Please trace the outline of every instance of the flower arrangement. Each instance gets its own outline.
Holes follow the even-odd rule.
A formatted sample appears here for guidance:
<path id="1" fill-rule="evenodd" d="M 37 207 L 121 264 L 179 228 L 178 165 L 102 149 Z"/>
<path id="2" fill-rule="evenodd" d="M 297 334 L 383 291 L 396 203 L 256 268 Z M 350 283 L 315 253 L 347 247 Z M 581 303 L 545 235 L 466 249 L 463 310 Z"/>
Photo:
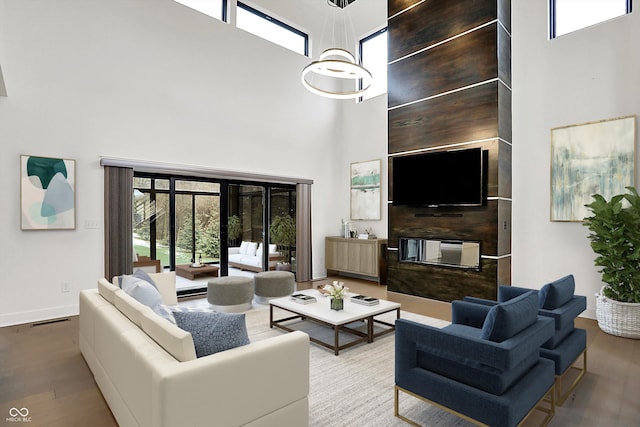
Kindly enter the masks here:
<path id="1" fill-rule="evenodd" d="M 323 293 L 333 299 L 343 299 L 347 296 L 348 288 L 344 286 L 344 282 L 333 281 L 333 284 L 328 284 L 323 286 L 322 289 Z"/>

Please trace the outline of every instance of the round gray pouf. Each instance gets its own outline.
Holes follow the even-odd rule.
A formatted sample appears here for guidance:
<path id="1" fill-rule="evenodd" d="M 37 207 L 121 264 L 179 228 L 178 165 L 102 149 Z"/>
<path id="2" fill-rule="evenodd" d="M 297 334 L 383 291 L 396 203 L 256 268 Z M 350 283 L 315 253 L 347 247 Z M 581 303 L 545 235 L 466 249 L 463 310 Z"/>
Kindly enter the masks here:
<path id="1" fill-rule="evenodd" d="M 290 295 L 295 291 L 295 281 L 293 273 L 286 271 L 266 271 L 255 274 L 253 279 L 255 287 L 256 302 L 262 304 L 267 304 L 270 299 L 282 297 Z"/>
<path id="2" fill-rule="evenodd" d="M 249 277 L 231 276 L 225 276 L 211 279 L 208 283 L 208 287 L 207 298 L 213 309 L 220 312 L 242 312 L 250 309 L 253 296 L 253 279 Z"/>

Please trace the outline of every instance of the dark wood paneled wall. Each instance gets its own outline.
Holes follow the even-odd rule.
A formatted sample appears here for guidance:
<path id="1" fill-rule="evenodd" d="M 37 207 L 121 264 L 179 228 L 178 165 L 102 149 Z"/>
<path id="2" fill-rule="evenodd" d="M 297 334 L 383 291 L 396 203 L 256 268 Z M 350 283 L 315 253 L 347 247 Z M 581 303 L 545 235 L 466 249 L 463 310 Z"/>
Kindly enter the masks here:
<path id="1" fill-rule="evenodd" d="M 388 0 L 389 65 L 388 70 L 389 218 L 388 287 L 391 291 L 448 301 L 469 295 L 495 299 L 498 284 L 511 284 L 511 147 L 512 131 L 511 108 L 511 38 L 510 0 L 428 0 Z M 452 149 L 480 147 L 485 151 L 485 184 L 487 200 L 483 206 L 438 208 L 393 206 L 392 157 L 428 150 Z M 480 241 L 482 257 L 480 271 L 398 262 L 398 241 L 399 237 L 408 237 Z"/>

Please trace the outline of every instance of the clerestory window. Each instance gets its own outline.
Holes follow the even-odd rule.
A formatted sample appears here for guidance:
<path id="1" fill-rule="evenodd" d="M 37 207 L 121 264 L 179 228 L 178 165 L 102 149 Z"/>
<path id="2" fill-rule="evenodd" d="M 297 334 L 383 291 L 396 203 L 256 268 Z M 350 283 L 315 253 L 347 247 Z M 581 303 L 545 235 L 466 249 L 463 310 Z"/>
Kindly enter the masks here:
<path id="1" fill-rule="evenodd" d="M 584 28 L 627 14 L 631 13 L 632 9 L 632 0 L 550 0 L 549 6 L 550 24 L 550 37 L 553 38 Z"/>
<path id="2" fill-rule="evenodd" d="M 244 30 L 264 39 L 306 56 L 308 56 L 308 35 L 301 31 L 264 13 L 238 1 L 237 6 L 236 26 L 240 29 Z"/>
<path id="3" fill-rule="evenodd" d="M 217 19 L 221 21 L 226 22 L 227 18 L 226 14 L 227 4 L 226 0 L 173 0 L 179 3 L 198 11 L 209 16 Z"/>

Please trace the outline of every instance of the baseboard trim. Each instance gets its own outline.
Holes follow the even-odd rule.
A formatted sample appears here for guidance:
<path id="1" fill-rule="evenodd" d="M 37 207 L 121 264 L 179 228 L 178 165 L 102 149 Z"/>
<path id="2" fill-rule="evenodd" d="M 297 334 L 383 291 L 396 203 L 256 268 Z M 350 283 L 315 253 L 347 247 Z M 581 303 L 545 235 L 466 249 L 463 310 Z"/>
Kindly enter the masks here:
<path id="1" fill-rule="evenodd" d="M 62 318 L 68 316 L 74 316 L 79 314 L 79 304 L 74 304 L 72 305 L 53 307 L 41 310 L 36 310 L 4 314 L 0 314 L 0 327 L 12 326 L 29 323 L 46 321 L 48 320 Z"/>

